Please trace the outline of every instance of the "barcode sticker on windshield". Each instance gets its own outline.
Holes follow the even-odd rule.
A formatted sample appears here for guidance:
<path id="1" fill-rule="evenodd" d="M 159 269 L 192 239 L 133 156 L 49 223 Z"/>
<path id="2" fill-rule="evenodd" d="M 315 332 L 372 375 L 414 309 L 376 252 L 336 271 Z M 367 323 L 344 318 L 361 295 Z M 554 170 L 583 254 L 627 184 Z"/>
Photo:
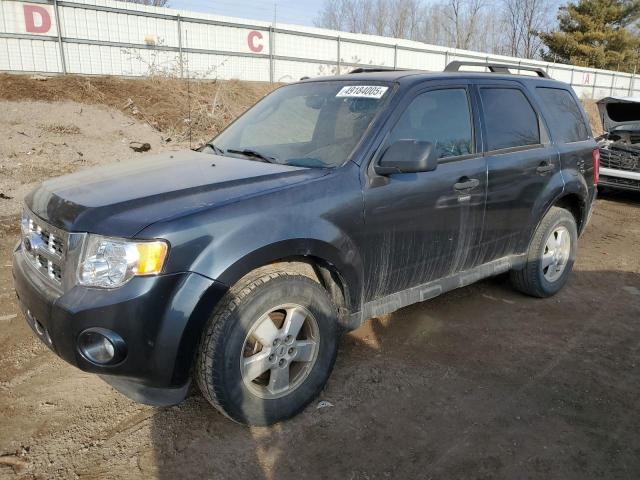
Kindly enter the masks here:
<path id="1" fill-rule="evenodd" d="M 358 86 L 345 86 L 337 93 L 336 97 L 348 97 L 367 98 L 371 98 L 380 99 L 385 93 L 389 88 L 385 86 L 364 86 L 360 85 Z"/>

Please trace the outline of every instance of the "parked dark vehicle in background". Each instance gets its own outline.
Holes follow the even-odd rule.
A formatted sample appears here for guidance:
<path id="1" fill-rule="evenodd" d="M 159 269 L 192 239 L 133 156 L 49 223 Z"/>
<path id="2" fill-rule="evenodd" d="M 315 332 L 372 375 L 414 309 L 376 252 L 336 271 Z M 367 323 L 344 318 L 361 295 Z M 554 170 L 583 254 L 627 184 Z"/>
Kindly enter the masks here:
<path id="1" fill-rule="evenodd" d="M 598 139 L 601 149 L 601 175 L 600 182 L 602 186 L 625 190 L 640 191 L 640 98 L 630 97 L 607 97 L 597 102 L 600 116 L 605 132 L 603 136 Z"/>
<path id="2" fill-rule="evenodd" d="M 269 424 L 295 415 L 320 393 L 334 364 L 340 330 L 357 328 L 366 318 L 382 315 L 489 276 L 509 272 L 516 289 L 537 297 L 551 297 L 568 281 L 576 253 L 577 240 L 587 223 L 596 193 L 598 150 L 584 113 L 570 86 L 550 79 L 540 69 L 512 75 L 508 66 L 489 65 L 490 74 L 459 71 L 467 65 L 454 63 L 443 74 L 408 71 L 370 71 L 298 82 L 272 92 L 198 152 L 188 151 L 78 173 L 47 181 L 27 196 L 22 221 L 22 240 L 13 254 L 15 287 L 27 320 L 39 337 L 59 356 L 83 370 L 98 373 L 111 385 L 137 401 L 162 406 L 182 401 L 193 378 L 208 401 L 233 420 L 253 424 Z"/>

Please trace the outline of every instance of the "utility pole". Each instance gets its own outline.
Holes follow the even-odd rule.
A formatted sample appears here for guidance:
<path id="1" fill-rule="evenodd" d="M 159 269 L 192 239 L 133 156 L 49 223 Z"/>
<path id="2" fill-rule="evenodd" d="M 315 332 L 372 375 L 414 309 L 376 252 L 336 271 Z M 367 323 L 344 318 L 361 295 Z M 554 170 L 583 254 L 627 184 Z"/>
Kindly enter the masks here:
<path id="1" fill-rule="evenodd" d="M 269 52 L 270 74 L 269 72 L 270 79 L 270 83 L 274 83 L 275 69 L 275 57 L 275 41 L 277 18 L 277 3 L 274 2 L 273 22 L 269 32 Z"/>

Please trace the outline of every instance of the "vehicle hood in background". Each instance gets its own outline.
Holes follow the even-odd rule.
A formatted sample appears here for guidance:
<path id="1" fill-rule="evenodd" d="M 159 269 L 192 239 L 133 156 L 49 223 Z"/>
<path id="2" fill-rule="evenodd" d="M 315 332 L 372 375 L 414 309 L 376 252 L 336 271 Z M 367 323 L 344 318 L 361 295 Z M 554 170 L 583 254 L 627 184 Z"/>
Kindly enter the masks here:
<path id="1" fill-rule="evenodd" d="M 131 237 L 147 226 L 161 220 L 188 214 L 195 211 L 234 201 L 272 189 L 276 189 L 325 175 L 326 169 L 296 167 L 221 156 L 191 151 L 180 151 L 89 169 L 46 181 L 26 197 L 25 202 L 34 213 L 50 224 L 67 231 L 98 233 L 104 235 Z"/>
<path id="2" fill-rule="evenodd" d="M 605 131 L 610 132 L 616 130 L 636 130 L 640 131 L 640 97 L 605 97 L 597 102 L 600 117 Z"/>

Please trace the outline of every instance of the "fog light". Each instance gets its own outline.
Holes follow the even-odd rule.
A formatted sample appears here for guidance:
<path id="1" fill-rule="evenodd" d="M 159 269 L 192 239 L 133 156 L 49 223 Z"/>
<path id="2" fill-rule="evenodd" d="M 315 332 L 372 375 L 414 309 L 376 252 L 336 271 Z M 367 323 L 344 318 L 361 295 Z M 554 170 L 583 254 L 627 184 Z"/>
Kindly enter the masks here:
<path id="1" fill-rule="evenodd" d="M 119 335 L 112 331 L 100 328 L 93 328 L 84 331 L 80 334 L 78 342 L 78 347 L 82 356 L 91 362 L 102 365 L 112 364 L 120 362 L 126 354 L 126 347 L 124 341 Z"/>

